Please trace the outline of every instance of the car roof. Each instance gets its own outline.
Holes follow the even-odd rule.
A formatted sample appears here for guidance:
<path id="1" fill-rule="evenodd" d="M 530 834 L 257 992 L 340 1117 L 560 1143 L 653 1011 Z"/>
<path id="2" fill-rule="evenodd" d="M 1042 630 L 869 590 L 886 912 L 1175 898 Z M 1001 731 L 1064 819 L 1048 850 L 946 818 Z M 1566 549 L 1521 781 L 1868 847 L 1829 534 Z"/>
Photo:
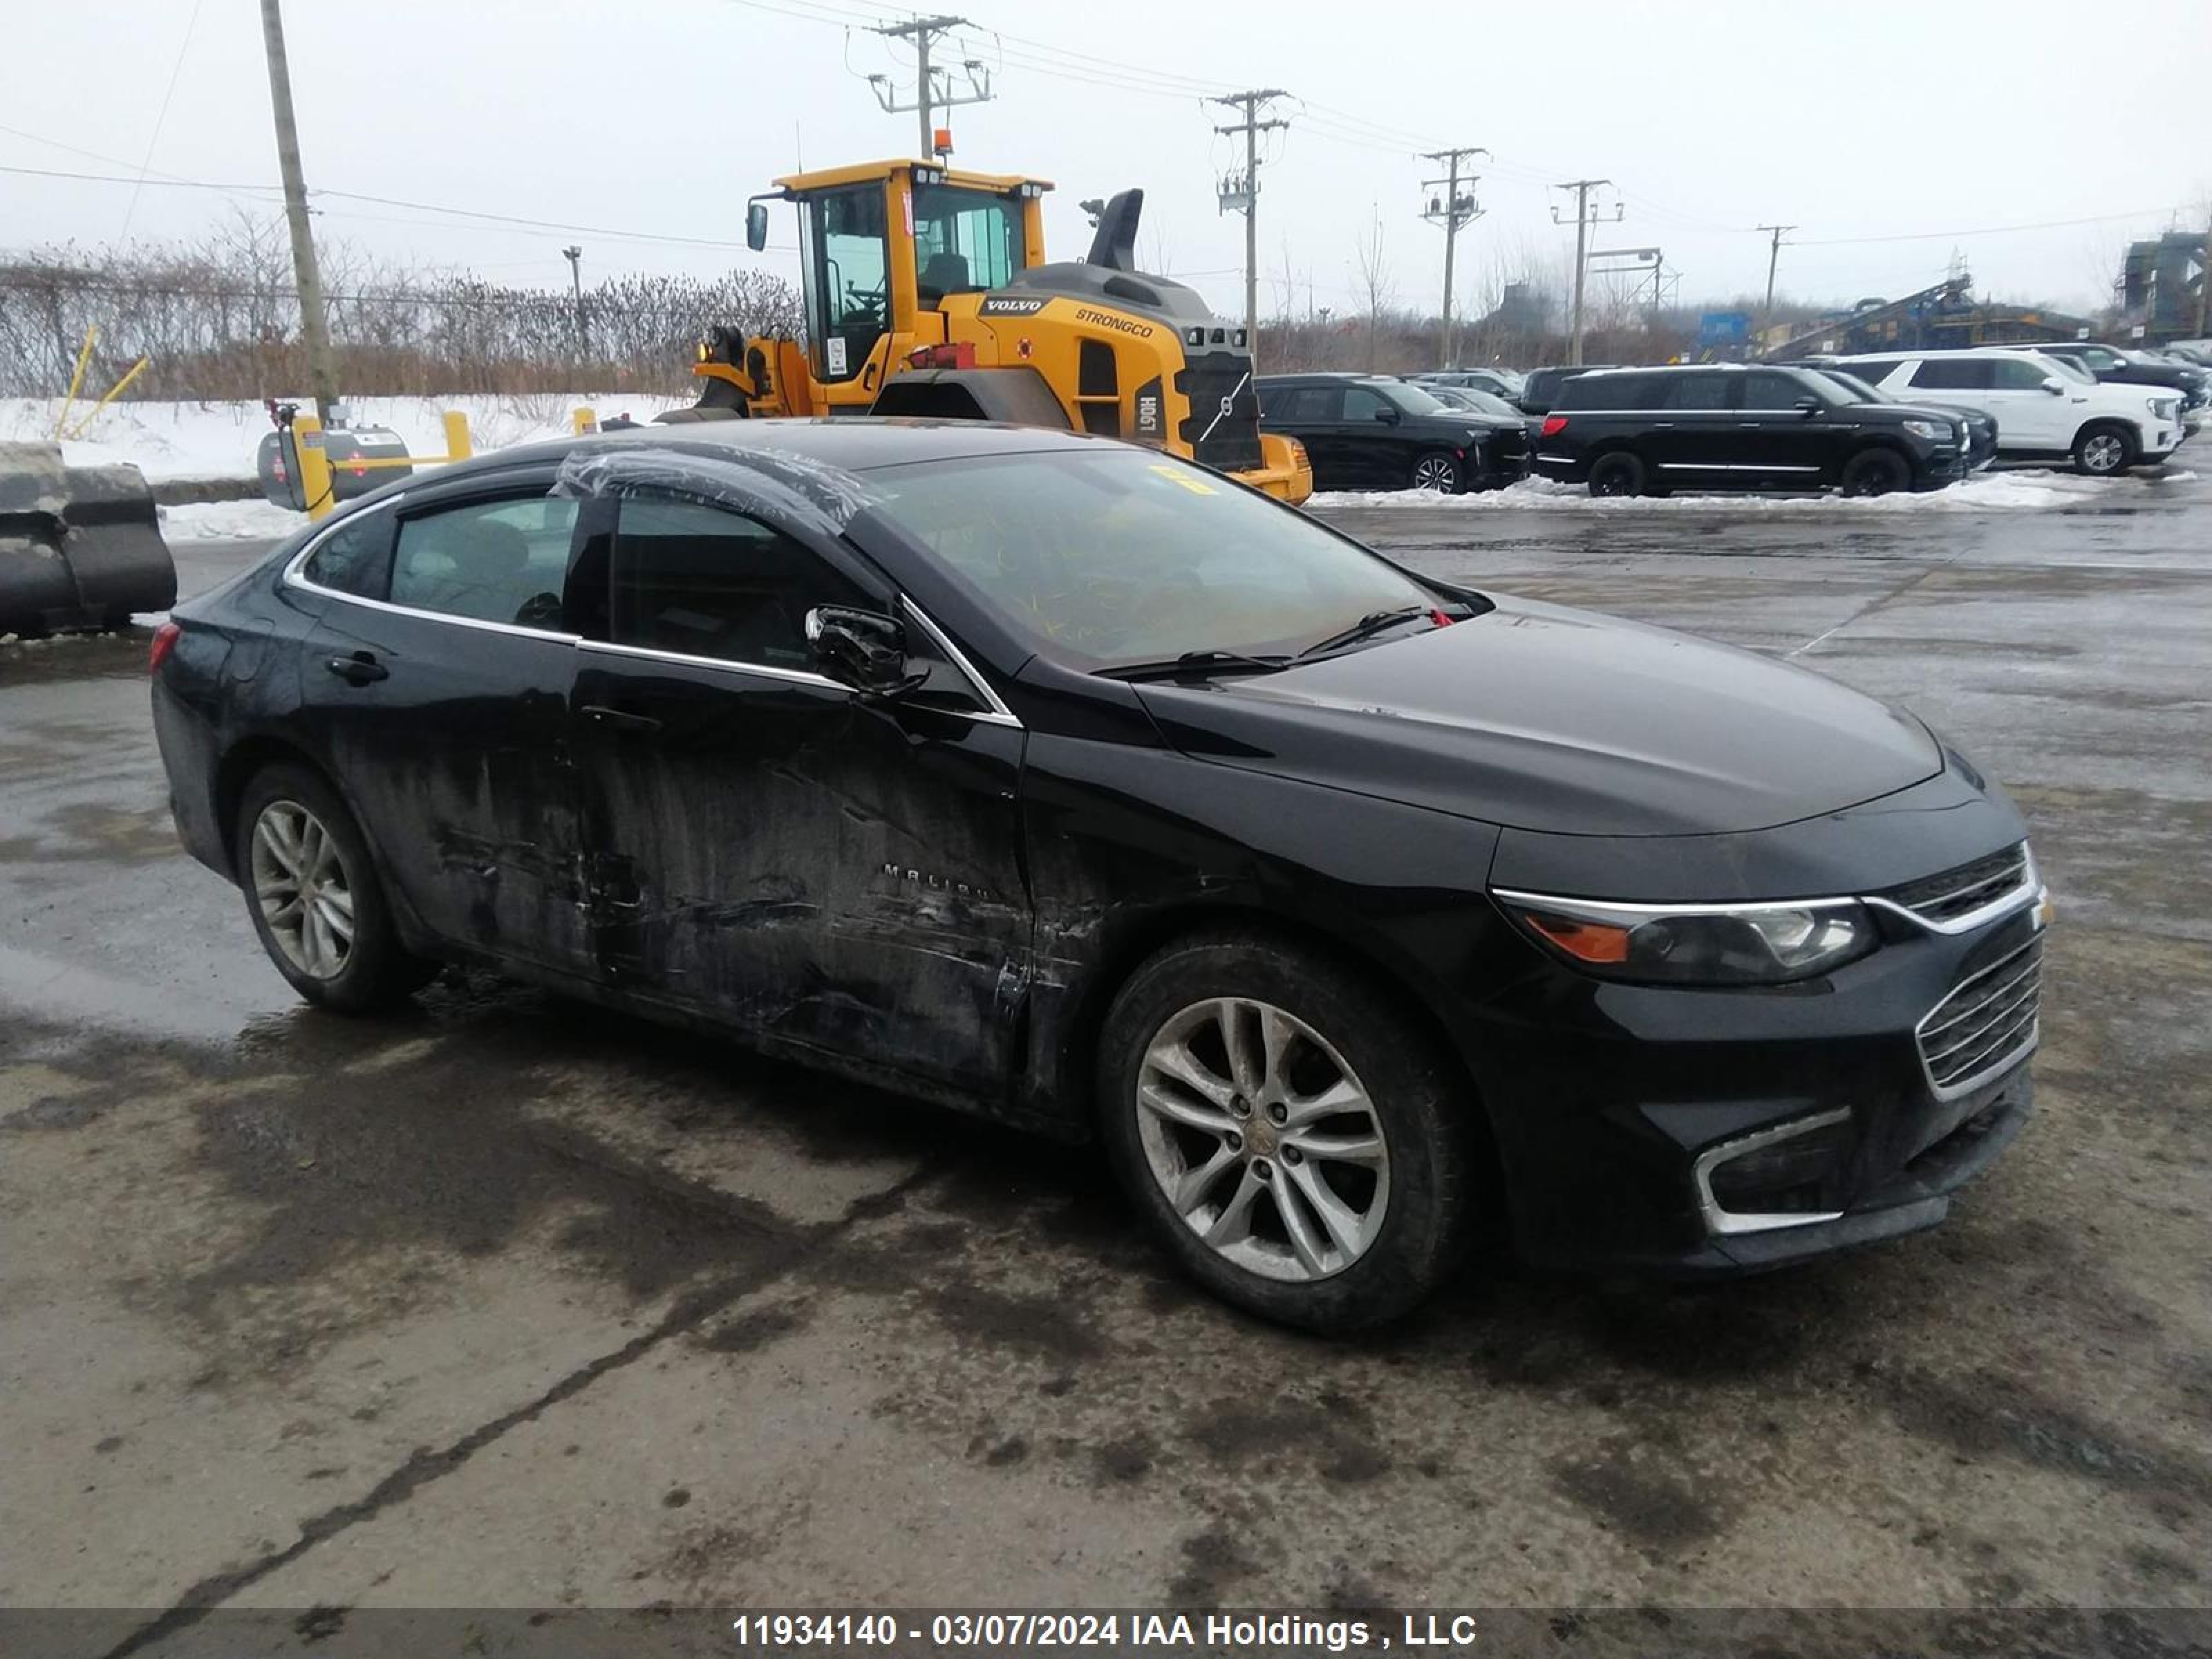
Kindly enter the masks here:
<path id="1" fill-rule="evenodd" d="M 1077 448 L 1086 444 L 1118 444 L 1118 441 L 1073 431 L 969 420 L 917 417 L 815 417 L 811 418 L 731 419 L 644 425 L 624 430 L 554 439 L 499 452 L 479 459 L 485 465 L 524 464 L 605 449 L 660 447 L 716 456 L 741 465 L 752 455 L 799 458 L 851 474 L 917 462 Z"/>

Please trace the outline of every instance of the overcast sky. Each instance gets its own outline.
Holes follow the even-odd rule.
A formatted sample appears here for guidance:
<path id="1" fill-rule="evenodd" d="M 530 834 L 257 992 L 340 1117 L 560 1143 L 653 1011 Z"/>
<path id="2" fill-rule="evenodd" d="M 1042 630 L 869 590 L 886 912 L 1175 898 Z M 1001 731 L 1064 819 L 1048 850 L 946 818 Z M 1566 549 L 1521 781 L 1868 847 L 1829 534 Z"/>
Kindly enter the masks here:
<path id="1" fill-rule="evenodd" d="M 1609 176 L 1600 247 L 1661 247 L 1686 301 L 1757 292 L 1766 280 L 1765 222 L 1795 223 L 1781 254 L 1781 289 L 1822 303 L 1911 291 L 1963 256 L 1986 295 L 2090 307 L 2106 299 L 2119 247 L 2212 209 L 2212 0 L 2134 0 L 2100 9 L 2042 0 L 1514 0 L 1513 3 L 1316 0 L 972 0 L 953 52 L 988 66 L 994 100 L 951 112 L 958 164 L 1052 179 L 1047 235 L 1057 257 L 1079 258 L 1089 238 L 1078 199 L 1139 184 L 1148 192 L 1139 262 L 1190 281 L 1224 313 L 1240 309 L 1242 221 L 1216 210 L 1215 180 L 1235 156 L 1204 91 L 1282 87 L 1264 154 L 1260 224 L 1264 312 L 1295 271 L 1298 307 L 1352 305 L 1358 240 L 1377 224 L 1399 300 L 1432 307 L 1441 291 L 1441 233 L 1419 218 L 1425 149 L 1482 144 L 1481 218 L 1461 235 L 1462 307 L 1522 263 L 1563 264 L 1573 230 L 1553 223 L 1552 180 Z M 883 73 L 911 93 L 911 53 L 868 32 L 886 13 L 857 0 L 291 0 L 285 15 L 309 186 L 588 228 L 521 228 L 326 196 L 318 231 L 405 261 L 471 267 L 505 283 L 566 283 L 563 244 L 581 243 L 587 278 L 623 270 L 713 271 L 762 260 L 741 247 L 744 198 L 791 168 L 912 153 L 915 118 L 883 113 L 866 77 Z M 250 186 L 277 179 L 257 6 L 252 0 L 0 0 L 0 59 L 17 67 L 0 106 L 0 167 L 149 177 L 145 186 L 0 173 L 0 248 L 190 236 L 260 196 L 177 187 L 162 176 Z"/>

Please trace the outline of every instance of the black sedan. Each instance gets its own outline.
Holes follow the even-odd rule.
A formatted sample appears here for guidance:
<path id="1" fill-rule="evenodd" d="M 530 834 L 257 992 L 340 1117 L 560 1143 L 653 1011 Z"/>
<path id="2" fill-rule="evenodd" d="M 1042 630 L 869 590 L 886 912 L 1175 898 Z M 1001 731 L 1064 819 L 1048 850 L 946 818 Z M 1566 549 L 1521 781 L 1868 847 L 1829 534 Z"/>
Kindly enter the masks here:
<path id="1" fill-rule="evenodd" d="M 1528 439 L 1523 418 L 1453 407 L 1422 386 L 1394 376 L 1317 373 L 1259 377 L 1255 382 L 1265 428 L 1297 438 L 1308 453 L 1317 490 L 1422 490 L 1449 494 L 1501 486 L 1517 481 L 1527 471 Z"/>
<path id="2" fill-rule="evenodd" d="M 1423 1298 L 1490 1227 L 1542 1261 L 1711 1273 L 1760 1267 L 1930 1225 L 2028 1115 L 2045 905 L 2019 817 L 1994 785 L 1916 719 L 1800 669 L 1654 629 L 1423 579 L 1295 510 L 1154 449 L 992 425 L 750 422 L 592 436 L 477 459 L 378 492 L 175 614 L 155 638 L 152 705 L 179 830 L 191 853 L 235 884 L 273 963 L 308 1000 L 348 1012 L 389 1005 L 450 963 L 487 967 L 579 997 L 721 1030 L 811 1066 L 1102 1146 L 1161 1243 L 1216 1293 L 1269 1316 L 1334 1331 L 1391 1317 Z"/>

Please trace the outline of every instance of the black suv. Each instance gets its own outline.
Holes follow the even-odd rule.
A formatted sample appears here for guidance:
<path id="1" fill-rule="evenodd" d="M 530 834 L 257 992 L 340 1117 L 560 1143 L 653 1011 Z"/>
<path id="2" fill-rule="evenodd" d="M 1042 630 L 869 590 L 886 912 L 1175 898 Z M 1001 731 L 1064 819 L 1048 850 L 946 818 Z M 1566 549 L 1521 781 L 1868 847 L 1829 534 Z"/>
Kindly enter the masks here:
<path id="1" fill-rule="evenodd" d="M 1526 471 L 1527 434 L 1522 421 L 1449 407 L 1418 386 L 1391 376 L 1335 374 L 1264 376 L 1255 380 L 1264 428 L 1295 437 L 1307 449 L 1317 490 L 1428 489 L 1449 494 L 1498 486 L 1517 481 Z"/>
<path id="2" fill-rule="evenodd" d="M 1673 488 L 1812 489 L 1835 486 L 1853 495 L 1938 487 L 1965 476 L 1965 432 L 1958 419 L 1932 409 L 1855 401 L 1820 374 L 1778 367 L 1718 366 L 1599 371 L 1567 381 L 1540 425 L 1534 471 L 1554 481 L 1587 483 L 1592 495 L 1659 495 Z"/>
<path id="3" fill-rule="evenodd" d="M 1614 366 L 1607 365 L 1587 365 L 1583 366 L 1547 366 L 1530 370 L 1523 378 L 1521 394 L 1514 400 L 1526 414 L 1538 416 L 1550 412 L 1563 386 L 1569 380 Z"/>
<path id="4" fill-rule="evenodd" d="M 2099 381 L 2160 386 L 2180 392 L 2185 410 L 2203 407 L 2212 395 L 2212 371 L 2157 358 L 2143 351 L 2118 349 L 2093 342 L 2063 341 L 2035 343 L 2032 349 L 2045 355 L 2064 357 L 2095 376 Z"/>

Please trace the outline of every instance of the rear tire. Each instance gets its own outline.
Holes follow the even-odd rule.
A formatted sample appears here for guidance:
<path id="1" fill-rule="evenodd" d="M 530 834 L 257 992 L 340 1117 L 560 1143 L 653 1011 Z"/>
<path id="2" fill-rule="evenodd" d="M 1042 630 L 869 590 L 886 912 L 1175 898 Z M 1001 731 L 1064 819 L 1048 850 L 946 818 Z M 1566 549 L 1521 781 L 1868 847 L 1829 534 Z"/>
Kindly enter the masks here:
<path id="1" fill-rule="evenodd" d="M 1643 461 L 1631 452 L 1613 451 L 1601 457 L 1592 464 L 1588 478 L 1588 492 L 1594 497 L 1633 496 L 1648 493 L 1650 475 Z"/>
<path id="2" fill-rule="evenodd" d="M 2078 434 L 2072 450 L 2075 469 L 2087 476 L 2112 477 L 2135 465 L 2139 453 L 2136 435 L 2118 422 L 2092 422 Z"/>
<path id="3" fill-rule="evenodd" d="M 1863 450 L 1849 459 L 1842 471 L 1839 481 L 1842 495 L 1856 497 L 1876 497 L 1911 488 L 1911 467 L 1904 457 L 1889 449 L 1878 447 Z"/>
<path id="4" fill-rule="evenodd" d="M 276 968 L 305 1000 L 341 1012 L 364 1012 L 390 1006 L 434 977 L 438 965 L 410 954 L 400 942 L 374 862 L 352 814 L 327 783 L 305 767 L 281 764 L 264 769 L 249 781 L 239 802 L 233 861 L 256 933 Z"/>
<path id="5" fill-rule="evenodd" d="M 1117 994 L 1100 1032 L 1096 1085 L 1103 1139 L 1117 1175 L 1152 1229 L 1187 1273 L 1218 1297 L 1262 1317 L 1326 1334 L 1344 1334 L 1398 1318 L 1429 1297 L 1459 1261 L 1474 1202 L 1470 1092 L 1447 1059 L 1370 983 L 1323 956 L 1255 931 L 1203 933 L 1165 947 L 1139 967 Z"/>
<path id="6" fill-rule="evenodd" d="M 1463 487 L 1463 473 L 1460 460 L 1446 453 L 1439 451 L 1424 453 L 1415 459 L 1410 475 L 1410 488 L 1442 494 L 1459 494 Z"/>

